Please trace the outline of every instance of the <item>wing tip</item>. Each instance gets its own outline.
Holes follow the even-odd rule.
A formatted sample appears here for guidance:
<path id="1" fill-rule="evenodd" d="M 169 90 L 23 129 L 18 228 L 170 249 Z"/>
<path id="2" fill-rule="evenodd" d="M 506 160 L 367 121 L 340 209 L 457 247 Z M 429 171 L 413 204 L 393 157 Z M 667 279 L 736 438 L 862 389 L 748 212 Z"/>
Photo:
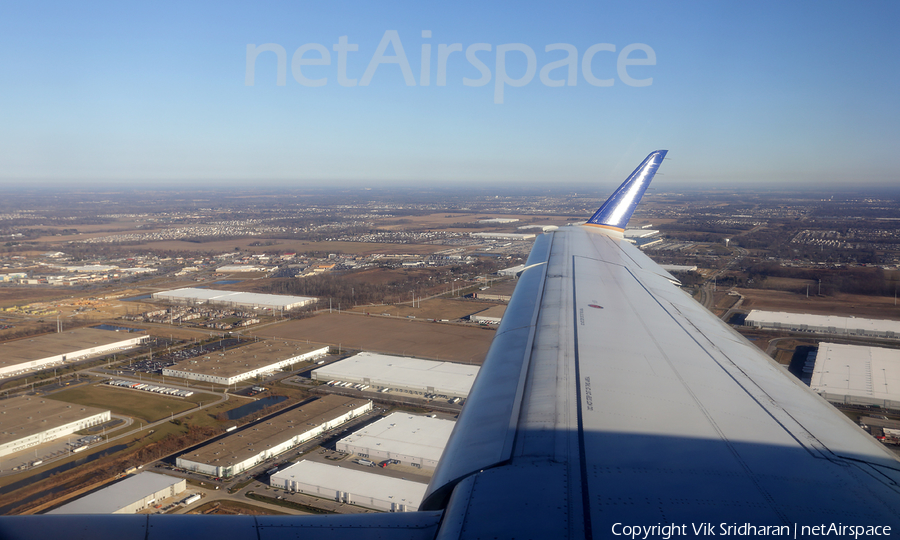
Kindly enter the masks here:
<path id="1" fill-rule="evenodd" d="M 651 152 L 594 214 L 586 223 L 616 230 L 624 230 L 637 205 L 669 151 L 662 149 Z"/>

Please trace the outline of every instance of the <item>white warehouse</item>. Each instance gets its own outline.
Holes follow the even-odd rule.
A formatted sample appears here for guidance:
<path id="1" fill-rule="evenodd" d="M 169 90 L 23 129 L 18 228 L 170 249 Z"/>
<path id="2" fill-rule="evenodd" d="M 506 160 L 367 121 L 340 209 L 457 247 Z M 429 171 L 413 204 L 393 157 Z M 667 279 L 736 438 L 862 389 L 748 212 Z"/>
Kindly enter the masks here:
<path id="1" fill-rule="evenodd" d="M 229 478 L 255 466 L 371 410 L 373 405 L 371 401 L 330 395 L 274 417 L 268 421 L 233 433 L 229 436 L 177 457 L 175 464 L 179 467 L 208 476 Z"/>
<path id="2" fill-rule="evenodd" d="M 828 401 L 834 403 L 883 407 L 887 409 L 900 410 L 900 350 L 884 348 L 826 343 L 820 343 L 811 380 L 810 387 Z"/>
<path id="3" fill-rule="evenodd" d="M 172 477 L 150 472 L 145 472 L 133 476 L 52 510 L 47 514 L 132 514 L 150 507 L 158 501 L 176 496 L 186 490 L 186 479 Z"/>
<path id="4" fill-rule="evenodd" d="M 784 330 L 800 332 L 822 333 L 839 335 L 893 338 L 900 338 L 900 322 L 896 321 L 849 317 L 831 316 L 752 310 L 745 319 L 745 325 L 765 329 Z"/>
<path id="5" fill-rule="evenodd" d="M 329 347 L 321 345 L 263 341 L 242 346 L 221 352 L 212 353 L 180 362 L 174 366 L 163 369 L 162 375 L 225 385 L 229 385 L 302 362 L 312 361 L 328 354 Z"/>
<path id="6" fill-rule="evenodd" d="M 400 412 L 396 412 L 338 441 L 335 446 L 338 451 L 356 455 L 374 461 L 396 459 L 402 464 L 419 468 L 432 469 L 436 467 L 455 425 L 455 421 L 424 416 L 418 416 Z"/>
<path id="7" fill-rule="evenodd" d="M 183 304 L 194 305 L 206 304 L 255 309 L 283 311 L 315 303 L 317 298 L 243 292 L 239 292 L 211 289 L 189 288 L 183 288 L 174 290 L 157 292 L 150 295 L 154 299 Z"/>
<path id="8" fill-rule="evenodd" d="M 450 397 L 466 398 L 479 370 L 478 366 L 426 360 L 365 352 L 361 352 L 349 358 L 312 371 L 312 379 L 320 381 L 339 381 L 369 385 L 374 390 L 389 389 L 416 395 L 435 394 Z"/>
<path id="9" fill-rule="evenodd" d="M 41 369 L 57 364 L 115 352 L 137 346 L 150 337 L 145 334 L 130 335 L 118 332 L 87 328 L 83 328 L 59 333 L 50 334 L 0 343 L 0 377 L 10 376 L 28 371 Z"/>
<path id="10" fill-rule="evenodd" d="M 0 457 L 7 456 L 103 423 L 110 420 L 110 411 L 92 407 L 78 405 L 32 396 L 19 396 L 0 401 Z"/>
<path id="11" fill-rule="evenodd" d="M 350 504 L 391 512 L 417 511 L 427 488 L 425 484 L 312 461 L 304 460 L 274 474 L 270 479 L 270 486 L 291 491 L 314 495 Z"/>

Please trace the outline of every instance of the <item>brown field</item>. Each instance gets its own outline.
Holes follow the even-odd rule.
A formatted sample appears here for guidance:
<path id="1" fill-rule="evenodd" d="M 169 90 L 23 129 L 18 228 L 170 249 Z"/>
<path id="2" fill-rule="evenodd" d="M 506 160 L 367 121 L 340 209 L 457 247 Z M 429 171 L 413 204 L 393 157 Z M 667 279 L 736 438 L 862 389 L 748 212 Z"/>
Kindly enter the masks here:
<path id="1" fill-rule="evenodd" d="M 68 290 L 46 286 L 4 286 L 0 288 L 0 308 L 9 307 L 62 298 L 68 298 L 71 294 Z"/>
<path id="2" fill-rule="evenodd" d="M 779 291 L 752 289 L 735 289 L 745 297 L 742 307 L 746 309 L 753 309 L 825 315 L 851 316 L 880 319 L 900 320 L 900 305 L 894 305 L 894 297 L 885 297 L 841 294 L 831 297 L 820 297 L 810 294 L 809 299 L 803 294 L 797 294 L 784 291 Z"/>
<path id="3" fill-rule="evenodd" d="M 137 296 L 143 294 L 148 294 L 165 290 L 172 290 L 181 288 L 198 287 L 198 281 L 189 278 L 181 277 L 161 277 L 142 282 L 141 291 L 133 296 Z M 225 277 L 216 276 L 215 279 L 203 279 L 204 284 L 221 279 L 229 279 Z"/>
<path id="4" fill-rule="evenodd" d="M 249 332 L 263 337 L 302 340 L 389 354 L 408 355 L 423 358 L 480 364 L 484 359 L 495 332 L 485 327 L 430 323 L 416 319 L 401 319 L 378 316 L 368 316 L 345 313 L 319 314 L 309 319 L 286 322 Z"/>
<path id="5" fill-rule="evenodd" d="M 721 310 L 723 314 L 729 309 L 735 305 L 740 299 L 740 297 L 735 295 L 728 295 L 726 291 L 714 293 L 715 301 L 714 308 Z"/>
<path id="6" fill-rule="evenodd" d="M 379 285 L 391 283 L 397 280 L 403 270 L 399 269 L 381 268 L 372 268 L 346 274 L 341 279 L 354 283 L 365 283 Z"/>
<path id="7" fill-rule="evenodd" d="M 352 309 L 353 312 L 380 315 L 387 313 L 396 317 L 406 318 L 412 316 L 418 319 L 443 319 L 452 320 L 459 319 L 484 310 L 497 304 L 484 302 L 443 298 L 435 298 L 421 302 L 421 307 L 413 307 L 409 305 L 367 305 L 357 306 Z"/>
<path id="8" fill-rule="evenodd" d="M 795 291 L 803 289 L 808 285 L 810 286 L 810 292 L 815 293 L 816 291 L 817 281 L 813 280 L 807 280 L 794 278 L 774 277 L 769 276 L 765 278 L 763 287 L 768 290 L 772 290 Z"/>

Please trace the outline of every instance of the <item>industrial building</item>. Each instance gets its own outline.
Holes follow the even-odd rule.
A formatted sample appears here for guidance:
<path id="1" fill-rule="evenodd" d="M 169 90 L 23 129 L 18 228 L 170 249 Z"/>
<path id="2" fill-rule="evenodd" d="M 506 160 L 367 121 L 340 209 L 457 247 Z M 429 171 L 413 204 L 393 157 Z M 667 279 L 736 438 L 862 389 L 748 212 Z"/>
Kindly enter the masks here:
<path id="1" fill-rule="evenodd" d="M 135 475 L 52 510 L 47 514 L 132 514 L 151 507 L 159 501 L 176 496 L 186 490 L 186 480 L 150 472 L 145 472 Z"/>
<path id="2" fill-rule="evenodd" d="M 486 219 L 482 219 L 478 220 L 478 223 L 497 224 L 506 224 L 518 222 L 520 220 L 517 218 L 488 218 Z"/>
<path id="3" fill-rule="evenodd" d="M 319 496 L 325 498 L 378 510 L 396 512 L 417 511 L 424 496 L 427 484 L 420 483 L 307 460 L 303 460 L 270 476 L 270 486 L 291 491 Z"/>
<path id="4" fill-rule="evenodd" d="M 623 236 L 627 239 L 635 240 L 640 239 L 644 239 L 652 237 L 659 234 L 660 231 L 647 228 L 642 228 L 638 229 L 627 229 L 623 232 Z"/>
<path id="5" fill-rule="evenodd" d="M 171 367 L 164 368 L 162 374 L 166 376 L 176 377 L 224 385 L 229 385 L 302 362 L 315 360 L 328 354 L 329 346 L 291 343 L 275 341 L 265 341 L 240 346 L 223 352 L 219 351 L 182 361 Z"/>
<path id="6" fill-rule="evenodd" d="M 22 272 L 12 273 L 0 274 L 0 282 L 11 282 L 16 281 L 20 279 L 27 279 L 27 274 Z"/>
<path id="7" fill-rule="evenodd" d="M 312 372 L 312 379 L 320 381 L 339 381 L 367 385 L 373 390 L 392 390 L 417 395 L 433 394 L 438 396 L 466 398 L 479 370 L 478 366 L 426 360 L 378 354 L 369 352 L 361 352 L 349 358 L 317 369 Z"/>
<path id="8" fill-rule="evenodd" d="M 479 233 L 470 233 L 470 237 L 480 238 L 490 240 L 517 240 L 521 241 L 534 239 L 536 235 L 532 233 L 493 233 L 481 232 Z"/>
<path id="9" fill-rule="evenodd" d="M 862 318 L 789 313 L 753 310 L 748 314 L 744 325 L 765 329 L 783 330 L 799 332 L 823 333 L 835 335 L 892 338 L 900 338 L 900 321 L 869 319 Z"/>
<path id="10" fill-rule="evenodd" d="M 504 269 L 498 270 L 497 274 L 501 276 L 515 277 L 525 269 L 525 264 L 521 264 L 515 266 Z"/>
<path id="11" fill-rule="evenodd" d="M 252 272 L 263 272 L 270 269 L 262 266 L 252 265 L 244 265 L 240 264 L 238 265 L 227 265 L 220 267 L 216 269 L 216 273 L 229 273 Z"/>
<path id="12" fill-rule="evenodd" d="M 900 410 L 900 350 L 820 342 L 810 383 L 810 387 L 828 401 L 834 403 L 883 407 L 887 409 Z"/>
<path id="13" fill-rule="evenodd" d="M 499 325 L 507 307 L 506 305 L 496 305 L 471 315 L 469 319 L 474 322 L 485 324 Z"/>
<path id="14" fill-rule="evenodd" d="M 470 297 L 482 300 L 509 302 L 514 291 L 517 282 L 513 280 L 495 282 L 486 288 L 482 288 L 472 293 Z"/>
<path id="15" fill-rule="evenodd" d="M 372 401 L 329 395 L 274 417 L 263 423 L 254 425 L 180 456 L 176 460 L 177 466 L 188 470 L 215 477 L 232 477 L 346 422 L 372 410 Z"/>
<path id="16" fill-rule="evenodd" d="M 183 288 L 181 289 L 158 292 L 151 295 L 153 299 L 182 304 L 193 305 L 207 304 L 250 309 L 284 311 L 316 303 L 316 298 L 282 295 L 278 295 L 193 288 Z"/>
<path id="17" fill-rule="evenodd" d="M 87 328 L 72 330 L 0 343 L 0 377 L 6 377 L 66 362 L 79 360 L 93 356 L 111 353 L 136 346 L 150 338 L 144 334 L 138 335 Z"/>
<path id="18" fill-rule="evenodd" d="M 110 411 L 92 407 L 84 406 L 33 396 L 19 396 L 0 401 L 0 458 L 68 435 L 87 428 L 110 421 Z"/>
<path id="19" fill-rule="evenodd" d="M 665 264 L 660 265 L 660 267 L 668 272 L 688 272 L 697 271 L 698 267 L 695 265 L 687 265 Z"/>
<path id="20" fill-rule="evenodd" d="M 336 442 L 336 450 L 350 454 L 354 454 L 372 461 L 396 460 L 403 464 L 419 468 L 432 469 L 436 467 L 455 425 L 455 421 L 424 416 L 418 416 L 400 412 L 396 412 Z"/>

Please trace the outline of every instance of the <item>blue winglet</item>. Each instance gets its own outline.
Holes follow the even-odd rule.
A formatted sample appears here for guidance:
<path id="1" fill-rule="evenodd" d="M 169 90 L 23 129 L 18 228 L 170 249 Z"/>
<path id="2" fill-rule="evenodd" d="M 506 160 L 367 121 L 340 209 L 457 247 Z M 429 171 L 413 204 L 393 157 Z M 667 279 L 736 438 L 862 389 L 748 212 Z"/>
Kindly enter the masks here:
<path id="1" fill-rule="evenodd" d="M 658 150 L 649 154 L 645 159 L 594 214 L 587 222 L 589 224 L 622 232 L 667 153 L 667 150 Z"/>

